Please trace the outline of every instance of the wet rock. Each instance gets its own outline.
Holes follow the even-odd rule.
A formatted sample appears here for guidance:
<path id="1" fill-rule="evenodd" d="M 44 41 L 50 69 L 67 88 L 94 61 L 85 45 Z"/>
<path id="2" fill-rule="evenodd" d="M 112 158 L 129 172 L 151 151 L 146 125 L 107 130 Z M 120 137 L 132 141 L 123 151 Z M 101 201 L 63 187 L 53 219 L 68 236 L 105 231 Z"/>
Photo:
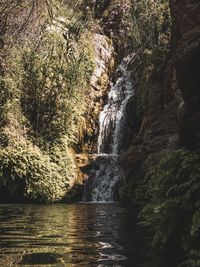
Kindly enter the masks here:
<path id="1" fill-rule="evenodd" d="M 81 168 L 82 168 L 92 164 L 93 160 L 94 162 L 98 156 L 97 154 L 86 154 L 82 153 L 84 154 L 76 154 L 75 159 L 76 157 L 76 161 L 80 169 Z"/>

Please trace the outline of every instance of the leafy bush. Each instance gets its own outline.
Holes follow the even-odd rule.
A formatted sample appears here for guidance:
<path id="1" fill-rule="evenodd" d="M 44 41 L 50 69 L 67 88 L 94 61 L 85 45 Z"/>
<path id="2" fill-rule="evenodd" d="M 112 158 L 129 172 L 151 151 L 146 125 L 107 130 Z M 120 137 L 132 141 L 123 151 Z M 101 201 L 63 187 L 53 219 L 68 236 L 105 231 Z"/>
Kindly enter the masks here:
<path id="1" fill-rule="evenodd" d="M 65 134 L 69 136 L 73 136 L 75 127 L 78 119 L 84 110 L 85 99 L 87 86 L 92 70 L 92 63 L 86 48 L 80 48 L 75 51 L 66 49 L 66 40 L 60 35 L 55 33 L 46 34 L 38 50 L 32 49 L 23 53 L 22 58 L 23 69 L 22 82 L 22 92 L 21 97 L 22 109 L 25 115 L 30 122 L 35 133 L 51 141 Z"/>
<path id="2" fill-rule="evenodd" d="M 175 253 L 182 255 L 183 250 L 186 257 L 181 260 L 185 261 L 179 266 L 190 266 L 194 267 L 199 266 L 200 244 L 199 240 L 200 228 L 200 156 L 199 152 L 192 152 L 182 149 L 170 153 L 161 160 L 160 164 L 149 172 L 146 178 L 146 204 L 141 212 L 141 216 L 144 225 L 146 225 L 153 231 L 153 244 L 162 250 L 167 249 L 175 250 Z"/>
<path id="3" fill-rule="evenodd" d="M 15 146 L 9 146 L 0 150 L 0 187 L 7 187 L 11 194 L 18 190 L 22 190 L 21 194 L 30 199 L 47 202 L 52 202 L 60 200 L 65 194 L 69 185 L 69 178 L 71 175 L 71 160 L 65 150 L 65 154 L 60 152 L 60 147 L 56 146 L 52 149 L 52 153 L 49 157 L 48 153 L 43 152 L 36 147 L 34 147 L 30 144 L 18 144 Z M 65 149 L 65 147 L 65 143 L 61 144 Z"/>

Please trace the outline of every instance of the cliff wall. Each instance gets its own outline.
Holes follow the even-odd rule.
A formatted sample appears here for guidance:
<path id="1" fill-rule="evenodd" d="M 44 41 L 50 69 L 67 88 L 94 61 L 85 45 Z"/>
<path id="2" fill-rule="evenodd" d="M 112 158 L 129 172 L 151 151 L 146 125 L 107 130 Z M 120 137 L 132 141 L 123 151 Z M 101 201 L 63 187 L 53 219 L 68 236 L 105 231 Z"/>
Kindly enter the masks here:
<path id="1" fill-rule="evenodd" d="M 171 38 L 169 51 L 165 61 L 159 66 L 155 66 L 150 78 L 146 81 L 147 91 L 147 107 L 141 121 L 141 127 L 137 134 L 133 136 L 133 141 L 131 146 L 125 154 L 121 158 L 121 165 L 125 172 L 125 192 L 120 192 L 126 199 L 131 199 L 135 197 L 134 189 L 137 183 L 142 180 L 147 172 L 159 162 L 161 158 L 171 151 L 184 147 L 195 149 L 199 147 L 200 119 L 199 114 L 200 105 L 199 107 L 200 70 L 199 66 L 200 58 L 200 19 L 199 15 L 200 11 L 200 5 L 199 1 L 186 1 L 170 1 L 170 5 L 172 20 Z"/>

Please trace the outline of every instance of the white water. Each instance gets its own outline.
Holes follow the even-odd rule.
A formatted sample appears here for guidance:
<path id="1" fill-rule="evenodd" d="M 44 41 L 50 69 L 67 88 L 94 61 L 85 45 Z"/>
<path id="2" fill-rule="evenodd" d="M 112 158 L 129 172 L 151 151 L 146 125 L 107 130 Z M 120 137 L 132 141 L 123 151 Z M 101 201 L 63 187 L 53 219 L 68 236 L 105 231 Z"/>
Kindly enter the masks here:
<path id="1" fill-rule="evenodd" d="M 116 82 L 111 83 L 111 87 L 106 104 L 100 114 L 99 121 L 100 129 L 99 127 L 98 146 L 98 152 L 99 156 L 96 161 L 95 168 L 90 170 L 90 180 L 88 185 L 86 191 L 90 191 L 90 195 L 89 199 L 93 202 L 104 202 L 113 201 L 114 191 L 115 186 L 117 182 L 121 177 L 120 171 L 118 167 L 118 157 L 121 150 L 122 143 L 125 131 L 127 126 L 125 120 L 127 108 L 127 105 L 134 94 L 133 85 L 130 71 L 128 71 L 127 66 L 130 60 L 127 56 L 127 58 L 123 59 L 121 63 L 117 69 L 115 74 Z"/>
<path id="2" fill-rule="evenodd" d="M 119 76 L 115 84 L 111 84 L 111 88 L 108 94 L 108 99 L 106 104 L 103 110 L 100 114 L 99 121 L 100 128 L 98 140 L 98 153 L 100 154 L 105 153 L 108 149 L 110 154 L 119 155 L 119 150 L 120 138 L 123 138 L 123 133 L 122 131 L 124 127 L 124 121 L 123 119 L 125 115 L 127 105 L 129 100 L 134 94 L 132 81 L 131 80 L 131 73 L 127 70 L 128 60 L 130 58 L 125 58 L 119 66 L 116 71 L 116 75 L 120 75 Z"/>

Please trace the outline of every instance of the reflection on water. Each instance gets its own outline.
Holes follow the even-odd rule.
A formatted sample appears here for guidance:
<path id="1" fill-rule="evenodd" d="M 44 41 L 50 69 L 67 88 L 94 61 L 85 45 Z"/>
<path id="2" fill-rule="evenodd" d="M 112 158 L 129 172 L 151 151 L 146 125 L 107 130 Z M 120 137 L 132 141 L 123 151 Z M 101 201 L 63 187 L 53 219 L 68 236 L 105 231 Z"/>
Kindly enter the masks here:
<path id="1" fill-rule="evenodd" d="M 129 217 L 127 210 L 114 204 L 77 204 L 69 205 L 65 204 L 51 205 L 12 205 L 0 205 L 0 266 L 60 266 L 77 267 L 81 266 L 90 267 L 94 266 L 99 267 L 105 267 L 109 266 L 120 267 L 128 266 L 133 267 L 145 266 L 140 262 L 139 255 L 143 245 L 138 241 L 137 234 Z"/>

